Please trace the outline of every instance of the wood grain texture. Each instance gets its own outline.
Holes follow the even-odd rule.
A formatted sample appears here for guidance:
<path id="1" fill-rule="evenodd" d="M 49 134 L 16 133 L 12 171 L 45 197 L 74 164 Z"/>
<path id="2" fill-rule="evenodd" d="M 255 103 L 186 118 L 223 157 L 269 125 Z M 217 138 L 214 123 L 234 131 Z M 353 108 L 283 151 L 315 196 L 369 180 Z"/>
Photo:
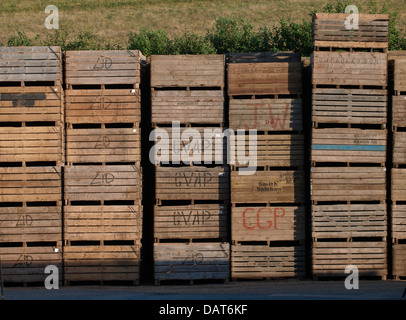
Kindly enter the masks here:
<path id="1" fill-rule="evenodd" d="M 395 239 L 406 239 L 406 205 L 394 204 L 392 206 L 391 219 L 392 217 L 392 238 Z"/>

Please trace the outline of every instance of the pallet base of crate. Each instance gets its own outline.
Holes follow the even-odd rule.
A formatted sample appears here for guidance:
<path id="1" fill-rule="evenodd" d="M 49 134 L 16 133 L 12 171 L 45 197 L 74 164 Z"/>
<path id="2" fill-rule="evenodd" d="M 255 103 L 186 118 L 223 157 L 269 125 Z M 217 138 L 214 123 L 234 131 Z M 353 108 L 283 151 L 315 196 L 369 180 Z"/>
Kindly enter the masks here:
<path id="1" fill-rule="evenodd" d="M 239 244 L 231 246 L 231 277 L 234 279 L 249 279 L 272 278 L 280 278 L 301 277 L 305 276 L 306 269 L 305 254 L 305 249 L 304 245 L 294 246 L 280 246 L 258 245 L 246 245 Z"/>
<path id="2" fill-rule="evenodd" d="M 140 278 L 140 256 L 141 246 L 139 242 L 132 245 L 86 245 L 64 246 L 64 278 L 67 284 L 72 284 L 76 282 L 84 282 L 93 281 L 102 283 L 106 281 L 129 281 L 137 284 Z"/>
<path id="3" fill-rule="evenodd" d="M 154 244 L 154 277 L 156 281 L 171 280 L 225 280 L 229 278 L 229 267 L 230 247 L 228 243 L 193 243 L 187 244 L 169 243 Z"/>
<path id="4" fill-rule="evenodd" d="M 313 243 L 312 254 L 312 273 L 314 278 L 329 277 L 335 277 L 339 278 L 349 276 L 345 272 L 346 267 L 354 265 L 358 268 L 359 276 L 368 277 L 379 277 L 386 280 L 387 274 L 387 243 L 383 241 L 337 242 L 322 242 L 318 241 Z"/>

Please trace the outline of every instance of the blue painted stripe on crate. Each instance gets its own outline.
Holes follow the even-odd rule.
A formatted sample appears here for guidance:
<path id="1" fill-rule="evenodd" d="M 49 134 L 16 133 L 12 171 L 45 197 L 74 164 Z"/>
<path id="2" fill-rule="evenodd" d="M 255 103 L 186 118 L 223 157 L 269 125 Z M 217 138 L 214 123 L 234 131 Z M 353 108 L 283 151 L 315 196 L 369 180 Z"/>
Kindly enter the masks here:
<path id="1" fill-rule="evenodd" d="M 364 151 L 384 151 L 386 150 L 386 146 L 382 145 L 330 145 L 314 144 L 316 145 L 312 145 L 312 149 L 315 150 L 345 150 Z"/>

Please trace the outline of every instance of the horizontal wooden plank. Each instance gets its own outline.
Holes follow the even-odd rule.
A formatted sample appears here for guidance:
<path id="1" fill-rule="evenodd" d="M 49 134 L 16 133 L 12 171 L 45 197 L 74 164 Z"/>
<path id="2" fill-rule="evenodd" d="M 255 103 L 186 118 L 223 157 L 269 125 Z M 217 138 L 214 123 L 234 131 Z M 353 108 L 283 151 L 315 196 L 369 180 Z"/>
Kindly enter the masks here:
<path id="1" fill-rule="evenodd" d="M 406 186 L 404 182 L 406 178 L 406 170 L 403 168 L 397 169 L 399 168 L 393 168 L 391 174 L 391 191 L 392 201 L 406 201 Z"/>
<path id="2" fill-rule="evenodd" d="M 305 239 L 305 208 L 302 206 L 268 206 L 266 207 L 232 207 L 231 212 L 231 237 L 232 241 L 293 241 Z"/>
<path id="3" fill-rule="evenodd" d="M 406 127 L 406 96 L 404 95 L 400 95 L 398 96 L 392 96 L 392 125 L 395 127 Z"/>
<path id="4" fill-rule="evenodd" d="M 395 277 L 405 277 L 406 275 L 406 244 L 394 244 L 393 247 L 393 259 L 392 272 Z"/>
<path id="5" fill-rule="evenodd" d="M 231 203 L 282 203 L 284 202 L 295 203 L 304 202 L 304 172 L 301 170 L 273 170 L 271 171 L 257 171 L 251 175 L 240 175 L 240 172 L 234 170 L 231 174 Z"/>
<path id="6" fill-rule="evenodd" d="M 405 205 L 393 204 L 391 209 L 392 209 L 391 215 L 392 219 L 392 238 L 397 239 L 406 239 L 406 207 Z"/>

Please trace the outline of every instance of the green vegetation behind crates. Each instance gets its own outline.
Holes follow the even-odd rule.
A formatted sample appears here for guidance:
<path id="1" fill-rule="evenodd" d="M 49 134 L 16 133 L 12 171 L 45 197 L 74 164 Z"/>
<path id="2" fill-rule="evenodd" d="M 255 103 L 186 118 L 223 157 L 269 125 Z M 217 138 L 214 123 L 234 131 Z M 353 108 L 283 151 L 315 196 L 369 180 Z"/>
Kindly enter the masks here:
<path id="1" fill-rule="evenodd" d="M 207 29 L 205 35 L 199 35 L 189 30 L 184 31 L 181 35 L 170 37 L 165 30 L 143 27 L 137 32 L 128 32 L 127 43 L 123 45 L 113 41 L 107 42 L 96 34 L 92 29 L 80 30 L 70 34 L 63 25 L 57 30 L 51 30 L 45 39 L 40 40 L 38 35 L 30 39 L 23 30 L 19 30 L 2 45 L 11 46 L 56 45 L 61 47 L 62 51 L 71 50 L 100 50 L 123 49 L 139 49 L 144 55 L 149 56 L 153 54 L 221 54 L 231 52 L 296 51 L 301 52 L 303 56 L 309 56 L 312 50 L 312 30 L 311 19 L 295 22 L 288 19 L 280 19 L 279 23 L 270 26 L 264 25 L 257 28 L 246 18 L 229 16 L 217 18 L 214 25 Z M 406 50 L 406 33 L 398 28 L 398 13 L 390 13 L 389 40 L 389 50 Z M 333 4 L 328 4 L 319 12 L 344 12 L 346 6 L 350 4 L 350 1 L 340 0 Z M 388 7 L 385 3 L 379 10 L 375 1 L 371 0 L 368 13 L 388 13 Z M 313 15 L 316 10 L 308 14 Z M 361 13 L 363 8 L 359 8 Z"/>

